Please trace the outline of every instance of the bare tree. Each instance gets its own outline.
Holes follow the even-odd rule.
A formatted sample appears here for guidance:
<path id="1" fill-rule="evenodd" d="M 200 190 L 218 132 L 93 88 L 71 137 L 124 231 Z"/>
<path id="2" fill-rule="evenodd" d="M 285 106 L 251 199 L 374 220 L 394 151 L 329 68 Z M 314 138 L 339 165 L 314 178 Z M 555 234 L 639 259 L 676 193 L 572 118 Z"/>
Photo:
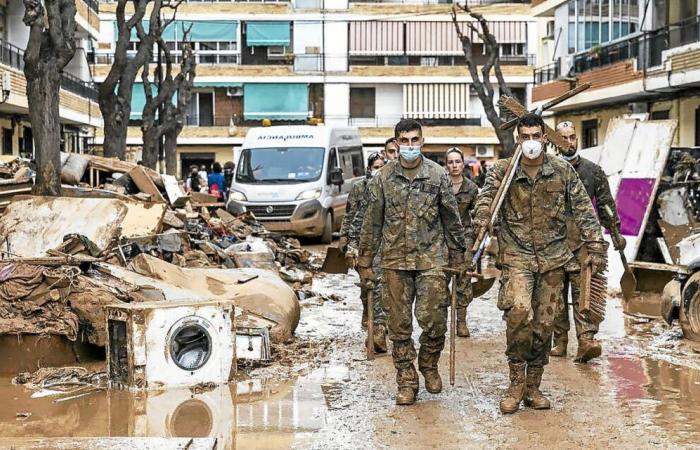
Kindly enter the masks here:
<path id="1" fill-rule="evenodd" d="M 145 63 L 153 58 L 153 46 L 165 28 L 159 19 L 164 8 L 176 10 L 181 0 L 174 2 L 167 0 L 118 0 L 116 10 L 116 22 L 117 32 L 115 52 L 111 68 L 109 73 L 99 88 L 99 103 L 104 122 L 104 140 L 103 147 L 105 156 L 125 159 L 127 130 L 131 112 L 132 88 L 138 74 Z M 134 29 L 139 40 L 135 54 L 128 54 L 132 33 Z M 147 7 L 152 8 L 149 17 L 149 30 L 145 31 L 143 20 L 146 15 Z M 127 20 L 126 8 L 129 4 L 133 6 L 133 13 Z"/>
<path id="2" fill-rule="evenodd" d="M 143 110 L 142 125 L 143 146 L 142 157 L 144 165 L 155 169 L 158 162 L 160 143 L 165 135 L 166 143 L 164 147 L 166 158 L 166 171 L 170 174 L 176 174 L 176 147 L 177 137 L 184 126 L 185 117 L 189 103 L 195 75 L 196 63 L 192 47 L 188 37 L 190 29 L 183 31 L 183 43 L 180 71 L 177 75 L 173 76 L 173 58 L 170 50 L 161 36 L 157 40 L 158 47 L 163 56 L 163 64 L 157 65 L 154 72 L 155 78 L 161 80 L 160 85 L 155 96 L 151 86 L 149 64 L 146 63 L 142 72 L 142 79 L 146 97 L 146 103 Z M 177 93 L 177 103 L 173 105 L 173 98 Z M 157 121 L 156 113 L 163 115 Z"/>
<path id="3" fill-rule="evenodd" d="M 502 122 L 500 115 L 494 104 L 495 90 L 491 80 L 492 75 L 495 75 L 501 95 L 513 96 L 510 89 L 506 83 L 500 67 L 500 48 L 495 36 L 490 32 L 488 23 L 482 14 L 471 11 L 468 5 L 455 4 L 452 9 L 451 16 L 457 34 L 461 42 L 466 61 L 466 64 L 472 79 L 472 84 L 483 106 L 487 118 L 493 127 L 501 145 L 500 157 L 507 157 L 512 154 L 514 145 L 512 130 L 502 130 L 500 126 Z M 457 20 L 457 15 L 459 10 L 468 14 L 474 21 L 464 22 L 469 30 L 475 33 L 481 40 L 485 48 L 487 57 L 486 61 L 479 71 L 472 55 L 472 33 L 465 33 Z"/>
<path id="4" fill-rule="evenodd" d="M 76 49 L 75 40 L 75 0 L 44 0 L 45 10 L 40 0 L 24 0 L 25 12 L 23 19 L 24 24 L 31 28 L 24 57 L 24 72 L 27 82 L 26 90 L 30 120 L 36 145 L 34 147 L 37 171 L 34 193 L 40 195 L 61 195 L 60 170 L 60 143 L 59 100 L 62 71 L 73 57 Z"/>

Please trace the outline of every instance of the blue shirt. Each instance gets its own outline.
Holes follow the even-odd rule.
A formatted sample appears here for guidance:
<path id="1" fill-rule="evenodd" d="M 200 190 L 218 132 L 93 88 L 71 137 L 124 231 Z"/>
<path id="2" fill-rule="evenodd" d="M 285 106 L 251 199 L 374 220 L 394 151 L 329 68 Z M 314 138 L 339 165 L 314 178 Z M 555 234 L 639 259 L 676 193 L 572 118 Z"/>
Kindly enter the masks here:
<path id="1" fill-rule="evenodd" d="M 224 190 L 224 177 L 223 173 L 210 173 L 208 176 L 208 182 L 210 189 L 210 191 L 213 184 L 217 184 L 220 192 L 223 194 Z"/>

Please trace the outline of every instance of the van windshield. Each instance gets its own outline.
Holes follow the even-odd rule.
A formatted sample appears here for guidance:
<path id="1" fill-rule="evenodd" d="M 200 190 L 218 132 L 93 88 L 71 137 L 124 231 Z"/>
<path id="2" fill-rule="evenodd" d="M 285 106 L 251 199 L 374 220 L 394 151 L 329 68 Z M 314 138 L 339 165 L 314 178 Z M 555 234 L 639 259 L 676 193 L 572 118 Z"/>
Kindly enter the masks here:
<path id="1" fill-rule="evenodd" d="M 299 183 L 319 180 L 322 172 L 325 148 L 291 147 L 289 148 L 255 148 L 242 150 L 236 174 L 235 182 L 243 183 Z"/>

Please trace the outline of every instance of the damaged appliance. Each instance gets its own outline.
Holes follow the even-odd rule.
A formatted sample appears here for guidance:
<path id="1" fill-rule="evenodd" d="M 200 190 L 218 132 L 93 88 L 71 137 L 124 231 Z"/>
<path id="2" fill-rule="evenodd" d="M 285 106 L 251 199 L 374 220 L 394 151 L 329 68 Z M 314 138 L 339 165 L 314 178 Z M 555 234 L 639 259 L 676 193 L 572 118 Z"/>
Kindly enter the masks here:
<path id="1" fill-rule="evenodd" d="M 114 305 L 106 307 L 107 327 L 107 368 L 110 387 L 130 389 L 155 389 L 180 385 L 218 384 L 227 383 L 236 372 L 235 306 L 230 302 L 212 301 L 201 302 L 193 301 L 164 302 L 160 301 Z"/>

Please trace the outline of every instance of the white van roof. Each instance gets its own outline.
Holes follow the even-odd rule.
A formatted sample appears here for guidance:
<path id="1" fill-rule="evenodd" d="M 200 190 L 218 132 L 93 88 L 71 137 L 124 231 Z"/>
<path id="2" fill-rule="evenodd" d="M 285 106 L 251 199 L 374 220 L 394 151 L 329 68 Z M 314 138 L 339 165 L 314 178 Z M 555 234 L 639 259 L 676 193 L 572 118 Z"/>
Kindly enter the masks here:
<path id="1" fill-rule="evenodd" d="M 249 129 L 242 145 L 242 149 L 251 148 L 288 147 L 318 147 L 327 148 L 337 143 L 346 146 L 361 146 L 360 134 L 357 128 L 347 127 L 313 126 L 303 125 L 305 126 L 281 126 L 257 127 Z"/>

